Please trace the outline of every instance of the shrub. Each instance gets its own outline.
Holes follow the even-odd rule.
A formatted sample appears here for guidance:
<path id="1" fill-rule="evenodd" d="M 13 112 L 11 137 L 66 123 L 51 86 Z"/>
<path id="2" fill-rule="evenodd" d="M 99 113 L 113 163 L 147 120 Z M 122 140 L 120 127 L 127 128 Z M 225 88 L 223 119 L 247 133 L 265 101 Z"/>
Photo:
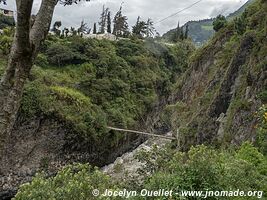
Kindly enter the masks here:
<path id="1" fill-rule="evenodd" d="M 48 64 L 48 60 L 46 56 L 47 55 L 42 54 L 38 54 L 38 55 L 35 62 L 36 64 L 37 65 L 41 67 L 45 67 L 48 66 L 49 62 Z"/>
<path id="2" fill-rule="evenodd" d="M 5 16 L 1 14 L 0 15 L 0 29 L 3 29 L 9 27 L 13 27 L 15 26 L 15 22 L 13 17 Z"/>
<path id="3" fill-rule="evenodd" d="M 153 166 L 148 169 L 153 169 L 154 173 L 147 179 L 143 187 L 149 189 L 155 190 L 164 188 L 169 190 L 173 189 L 175 192 L 179 192 L 183 190 L 190 191 L 194 190 L 199 191 L 223 191 L 238 190 L 236 189 L 247 191 L 266 191 L 266 184 L 267 176 L 266 171 L 267 167 L 266 163 L 267 159 L 255 148 L 246 142 L 236 153 L 218 150 L 214 150 L 205 146 L 192 147 L 188 153 L 183 153 L 170 150 L 174 153 L 162 153 L 163 150 L 157 150 L 145 155 L 144 160 L 153 165 Z M 173 197 L 173 199 L 181 199 L 178 195 Z M 190 197 L 184 197 L 184 199 L 193 199 Z M 208 199 L 217 199 L 217 197 L 211 197 Z M 165 158 L 163 163 L 160 157 Z M 251 197 L 247 198 L 241 198 L 244 199 L 251 199 Z M 164 157 L 168 154 L 168 158 Z M 163 197 L 161 199 L 168 199 Z"/>
<path id="4" fill-rule="evenodd" d="M 224 18 L 226 17 L 222 15 L 218 15 L 214 21 L 213 24 L 213 29 L 217 32 L 221 29 L 226 26 L 227 22 L 226 18 Z"/>
<path id="5" fill-rule="evenodd" d="M 0 49 L 4 55 L 8 55 L 10 51 L 12 45 L 13 39 L 14 30 L 11 28 L 7 28 L 3 30 L 3 34 L 0 34 Z"/>
<path id="6" fill-rule="evenodd" d="M 85 62 L 86 60 L 86 58 L 79 53 L 71 49 L 66 45 L 65 45 L 58 43 L 54 43 L 50 46 L 49 46 L 46 53 L 48 58 L 49 63 L 53 65 L 60 66 L 58 67 L 63 66 L 69 64 L 80 64 Z"/>
<path id="7" fill-rule="evenodd" d="M 28 183 L 21 185 L 19 190 L 14 199 L 15 200 L 27 200 L 31 199 L 46 200 L 72 200 L 76 199 L 82 200 L 107 199 L 106 197 L 98 196 L 97 197 L 92 195 L 92 191 L 95 189 L 99 190 L 101 195 L 106 189 L 116 189 L 117 187 L 113 185 L 111 179 L 107 176 L 103 174 L 97 169 L 93 168 L 87 164 L 84 165 L 80 164 L 74 164 L 76 165 L 66 167 L 62 170 L 54 177 L 46 178 L 44 174 L 39 174 L 33 179 L 31 183 Z"/>
<path id="8" fill-rule="evenodd" d="M 234 22 L 235 29 L 238 34 L 241 35 L 244 33 L 245 33 L 247 24 L 246 23 L 246 18 L 245 20 L 244 15 L 243 15 L 240 17 L 235 19 Z"/>
<path id="9" fill-rule="evenodd" d="M 71 88 L 62 87 L 58 86 L 55 86 L 51 87 L 51 89 L 54 95 L 56 95 L 58 99 L 64 101 L 69 104 L 76 105 L 77 107 L 90 106 L 91 104 L 90 99 L 86 96 L 80 92 Z"/>
<path id="10" fill-rule="evenodd" d="M 265 90 L 261 92 L 258 96 L 263 103 L 267 103 L 267 90 Z"/>
<path id="11" fill-rule="evenodd" d="M 40 89 L 42 87 L 40 84 L 36 83 L 36 84 L 31 85 L 26 85 L 24 91 L 23 97 L 21 102 L 20 113 L 23 117 L 28 118 L 34 117 L 35 116 L 42 112 L 41 103 L 41 99 L 40 99 L 42 95 Z M 42 91 L 43 93 L 45 92 L 45 88 L 44 87 Z"/>
<path id="12" fill-rule="evenodd" d="M 267 106 L 265 105 L 263 105 L 259 110 L 257 113 L 258 119 L 258 123 L 256 127 L 257 127 L 257 138 L 256 143 L 261 152 L 265 155 L 267 155 Z"/>

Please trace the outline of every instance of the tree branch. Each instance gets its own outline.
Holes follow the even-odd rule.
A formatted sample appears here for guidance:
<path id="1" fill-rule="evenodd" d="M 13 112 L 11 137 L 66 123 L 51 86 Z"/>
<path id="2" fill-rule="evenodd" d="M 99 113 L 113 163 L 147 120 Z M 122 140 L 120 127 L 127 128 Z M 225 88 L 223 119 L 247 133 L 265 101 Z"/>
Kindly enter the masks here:
<path id="1" fill-rule="evenodd" d="M 59 0 L 59 3 L 64 5 L 64 6 L 68 5 L 72 5 L 74 2 L 76 4 L 82 0 Z M 89 0 L 84 0 L 87 1 L 91 1 Z"/>
<path id="2" fill-rule="evenodd" d="M 30 50 L 25 48 L 25 47 L 29 48 L 30 46 L 29 34 L 30 30 L 30 24 L 31 12 L 32 8 L 33 0 L 17 0 L 17 23 L 16 27 L 15 40 L 17 47 L 17 52 L 20 53 L 29 53 L 23 51 L 28 51 Z"/>
<path id="3" fill-rule="evenodd" d="M 30 32 L 30 40 L 32 47 L 33 53 L 36 54 L 39 48 L 42 41 L 44 41 L 49 31 L 55 7 L 58 1 L 59 0 L 43 0 L 39 11 L 35 19 L 35 21 Z"/>
<path id="4" fill-rule="evenodd" d="M 15 63 L 20 56 L 22 55 L 29 56 L 31 52 L 30 51 L 30 42 L 29 37 L 30 25 L 31 9 L 32 11 L 33 0 L 16 0 L 17 8 L 17 22 L 16 27 L 13 44 L 11 50 L 7 69 L 2 77 L 0 84 L 0 90 L 2 89 L 1 87 L 8 87 L 11 83 L 14 76 L 16 66 Z"/>

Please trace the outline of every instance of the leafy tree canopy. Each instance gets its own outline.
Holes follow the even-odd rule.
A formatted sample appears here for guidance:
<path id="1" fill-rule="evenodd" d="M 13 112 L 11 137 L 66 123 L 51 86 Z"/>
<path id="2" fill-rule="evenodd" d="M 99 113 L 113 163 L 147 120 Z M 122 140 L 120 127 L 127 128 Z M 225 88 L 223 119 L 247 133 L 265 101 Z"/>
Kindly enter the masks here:
<path id="1" fill-rule="evenodd" d="M 227 22 L 226 18 L 224 18 L 226 17 L 222 15 L 218 15 L 214 21 L 213 23 L 213 27 L 216 32 L 217 32 L 222 28 L 226 26 Z"/>

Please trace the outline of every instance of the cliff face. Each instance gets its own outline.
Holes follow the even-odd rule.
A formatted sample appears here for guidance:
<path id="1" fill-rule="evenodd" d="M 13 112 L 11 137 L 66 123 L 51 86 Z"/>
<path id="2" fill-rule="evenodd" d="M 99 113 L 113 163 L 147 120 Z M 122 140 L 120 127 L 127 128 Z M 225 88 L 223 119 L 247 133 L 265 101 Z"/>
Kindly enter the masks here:
<path id="1" fill-rule="evenodd" d="M 218 32 L 208 45 L 198 50 L 191 60 L 190 67 L 178 84 L 172 99 L 173 105 L 169 106 L 168 110 L 171 110 L 172 114 L 170 118 L 173 129 L 178 135 L 180 145 L 182 149 L 187 149 L 194 144 L 209 144 L 220 145 L 239 144 L 246 140 L 255 140 L 255 127 L 256 123 L 255 114 L 265 100 L 260 98 L 262 92 L 266 91 L 267 81 L 266 77 L 267 53 L 266 24 L 266 2 L 262 2 L 256 1 L 243 15 L 243 22 L 246 26 L 246 30 L 241 34 L 237 33 L 238 26 L 236 25 L 236 21 L 229 23 L 228 26 Z"/>

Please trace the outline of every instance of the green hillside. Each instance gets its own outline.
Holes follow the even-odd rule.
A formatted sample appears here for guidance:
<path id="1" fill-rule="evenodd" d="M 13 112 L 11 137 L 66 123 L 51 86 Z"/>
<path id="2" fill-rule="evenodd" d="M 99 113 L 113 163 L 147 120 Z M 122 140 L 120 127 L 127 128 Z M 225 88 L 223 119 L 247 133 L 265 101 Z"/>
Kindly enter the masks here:
<path id="1" fill-rule="evenodd" d="M 84 39 L 78 36 L 74 37 L 70 37 L 62 39 L 54 36 L 50 36 L 42 47 L 41 52 L 38 57 L 29 82 L 25 87 L 19 117 L 18 123 L 25 123 L 37 118 L 53 119 L 63 125 L 68 127 L 68 139 L 65 145 L 74 145 L 76 150 L 86 149 L 90 146 L 100 153 L 104 153 L 111 149 L 115 149 L 120 147 L 120 143 L 126 139 L 124 134 L 114 134 L 107 129 L 107 126 L 112 126 L 124 128 L 134 128 L 145 122 L 150 113 L 154 111 L 154 107 L 164 100 L 164 95 L 170 94 L 173 85 L 176 81 L 178 76 L 187 69 L 187 58 L 194 48 L 190 43 L 178 43 L 173 46 L 168 46 L 151 41 L 133 40 L 122 40 L 115 42 L 106 40 Z M 2 73 L 6 60 L 0 59 L 0 73 Z M 104 164 L 108 161 L 106 156 L 97 161 L 98 164 Z M 84 143 L 80 145 L 74 142 L 81 139 Z M 133 135 L 132 139 L 137 138 Z"/>
<path id="2" fill-rule="evenodd" d="M 205 44 L 198 48 L 188 39 L 179 37 L 175 43 L 169 43 L 151 38 L 145 39 L 130 37 L 114 41 L 85 38 L 77 35 L 55 35 L 49 34 L 42 44 L 32 69 L 27 77 L 15 123 L 0 160 L 0 200 L 119 200 L 123 199 L 138 200 L 202 200 L 246 200 L 267 199 L 267 0 L 256 0 L 235 19 L 227 21 L 223 19 L 223 24 Z M 5 77 L 11 73 L 5 73 L 14 33 L 14 29 L 7 27 L 0 36 L 0 76 Z M 201 29 L 211 31 L 209 20 L 202 20 Z M 14 72 L 15 77 L 20 73 L 11 66 L 6 72 Z M 26 53 L 15 59 L 24 58 L 30 55 Z M 11 105 L 7 104 L 4 108 L 5 113 Z M 15 89 L 6 95 L 14 95 Z M 18 76 L 19 81 L 26 77 Z M 1 87 L 11 84 L 10 81 Z"/>
<path id="3" fill-rule="evenodd" d="M 214 35 L 213 24 L 214 19 L 203 19 L 205 20 L 193 21 L 189 21 L 183 26 L 184 30 L 187 25 L 189 26 L 189 35 L 192 39 L 194 43 L 198 46 L 200 46 L 206 42 Z M 233 13 L 228 16 L 227 17 L 227 18 L 229 21 L 238 16 L 242 14 L 247 7 L 253 2 L 256 0 L 248 0 L 243 6 Z M 163 35 L 162 38 L 168 40 L 170 39 L 176 30 L 177 29 L 172 29 Z"/>
<path id="4" fill-rule="evenodd" d="M 245 10 L 248 6 L 254 2 L 256 1 L 254 0 L 248 0 L 243 6 L 233 13 L 232 13 L 226 17 L 230 20 L 241 15 Z"/>

